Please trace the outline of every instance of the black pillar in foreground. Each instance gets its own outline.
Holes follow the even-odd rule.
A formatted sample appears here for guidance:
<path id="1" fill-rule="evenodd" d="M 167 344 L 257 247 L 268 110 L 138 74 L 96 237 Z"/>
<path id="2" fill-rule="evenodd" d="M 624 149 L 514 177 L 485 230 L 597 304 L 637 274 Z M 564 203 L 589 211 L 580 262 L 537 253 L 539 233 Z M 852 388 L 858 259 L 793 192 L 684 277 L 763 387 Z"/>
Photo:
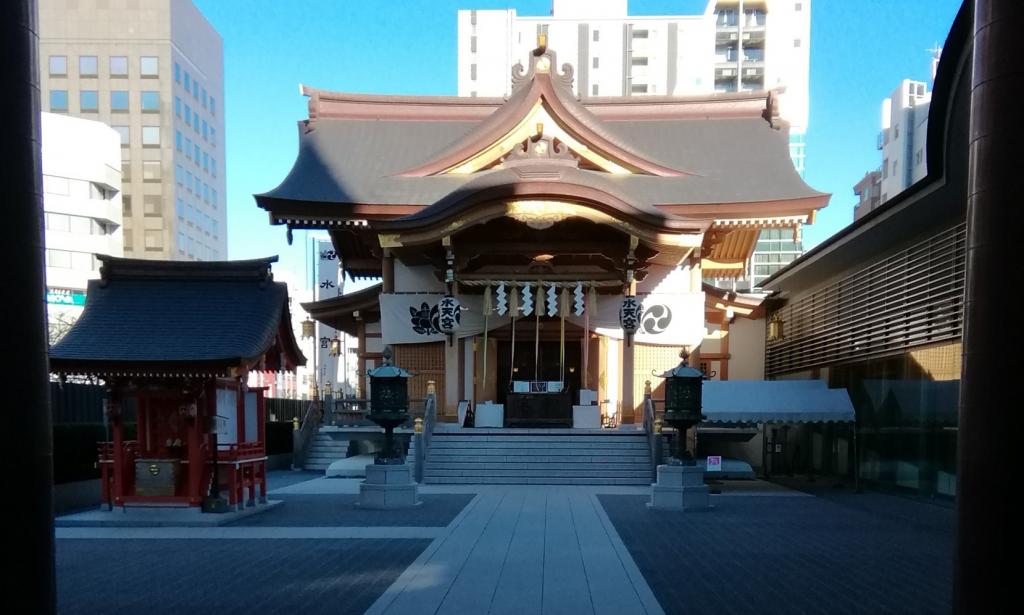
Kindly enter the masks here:
<path id="1" fill-rule="evenodd" d="M 4 414 L 8 429 L 0 441 L 6 507 L 13 515 L 6 524 L 10 536 L 3 551 L 9 560 L 4 572 L 4 600 L 8 612 L 55 613 L 55 593 L 51 422 L 49 405 L 42 213 L 37 11 L 36 0 L 6 0 L 0 3 L 0 81 L 4 93 L 0 97 L 0 185 L 3 191 L 0 242 L 6 258 L 3 326 L 5 342 L 3 373 L 9 378 L 5 391 Z"/>
<path id="2" fill-rule="evenodd" d="M 1002 563 L 1016 560 L 1014 537 L 1020 538 L 1020 520 L 1011 518 L 1010 498 L 1019 488 L 1020 456 L 1013 453 L 1013 441 L 1023 437 L 1015 425 L 1021 412 L 1020 355 L 1022 322 L 1018 310 L 1007 311 L 1006 291 L 1021 287 L 1021 205 L 1023 197 L 1020 163 L 1024 141 L 1024 126 L 1019 109 L 1024 99 L 1024 64 L 1016 61 L 1024 26 L 1024 3 L 1019 0 L 975 0 L 974 13 L 973 66 L 970 129 L 970 160 L 968 186 L 967 271 L 958 451 L 957 529 L 953 600 L 956 613 L 998 612 L 1019 601 L 1016 574 Z"/>

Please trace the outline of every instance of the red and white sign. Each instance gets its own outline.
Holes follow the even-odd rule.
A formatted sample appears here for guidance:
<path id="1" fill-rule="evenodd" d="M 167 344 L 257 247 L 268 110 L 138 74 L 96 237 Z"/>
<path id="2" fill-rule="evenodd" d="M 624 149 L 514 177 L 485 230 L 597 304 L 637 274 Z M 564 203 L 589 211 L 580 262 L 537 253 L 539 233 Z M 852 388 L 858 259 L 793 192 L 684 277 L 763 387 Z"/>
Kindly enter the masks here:
<path id="1" fill-rule="evenodd" d="M 721 470 L 722 459 L 721 456 L 707 456 L 706 471 L 713 472 L 720 472 Z"/>

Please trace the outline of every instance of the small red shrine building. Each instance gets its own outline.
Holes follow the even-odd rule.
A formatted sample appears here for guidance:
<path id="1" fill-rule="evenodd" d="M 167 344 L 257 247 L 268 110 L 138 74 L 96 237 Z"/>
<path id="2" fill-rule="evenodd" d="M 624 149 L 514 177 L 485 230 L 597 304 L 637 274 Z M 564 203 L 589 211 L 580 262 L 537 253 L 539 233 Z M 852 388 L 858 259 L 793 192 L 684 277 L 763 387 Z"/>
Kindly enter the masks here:
<path id="1" fill-rule="evenodd" d="M 169 262 L 99 256 L 101 278 L 90 282 L 84 313 L 67 334 L 50 349 L 50 371 L 58 376 L 98 378 L 108 386 L 107 409 L 113 440 L 98 445 L 103 502 L 110 507 L 135 505 L 204 506 L 204 510 L 245 507 L 266 501 L 266 468 L 264 390 L 246 387 L 249 371 L 287 371 L 305 363 L 290 326 L 287 285 L 273 281 L 270 266 L 278 257 L 228 262 Z"/>

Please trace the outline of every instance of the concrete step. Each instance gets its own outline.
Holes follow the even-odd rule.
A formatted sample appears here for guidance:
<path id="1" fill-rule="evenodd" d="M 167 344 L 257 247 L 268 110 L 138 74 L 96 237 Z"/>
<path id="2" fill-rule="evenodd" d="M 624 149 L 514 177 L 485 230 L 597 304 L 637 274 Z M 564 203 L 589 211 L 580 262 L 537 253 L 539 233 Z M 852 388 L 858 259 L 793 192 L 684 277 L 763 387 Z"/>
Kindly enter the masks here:
<path id="1" fill-rule="evenodd" d="M 589 435 L 535 435 L 531 434 L 513 435 L 455 435 L 440 433 L 435 433 L 432 440 L 434 443 L 441 442 L 519 442 L 526 441 L 556 443 L 573 442 L 605 443 L 620 442 L 635 442 L 646 443 L 646 435 L 640 434 L 619 435 L 613 436 Z"/>
<path id="2" fill-rule="evenodd" d="M 510 468 L 506 469 L 484 469 L 465 468 L 461 469 L 433 469 L 424 472 L 424 476 L 435 478 L 455 476 L 498 477 L 516 477 L 533 478 L 550 477 L 567 478 L 576 477 L 599 478 L 646 478 L 650 480 L 651 475 L 648 469 L 615 470 L 603 469 L 567 469 L 563 470 Z"/>
<path id="3" fill-rule="evenodd" d="M 428 454 L 431 458 L 474 457 L 570 457 L 648 457 L 649 453 L 644 449 L 553 449 L 549 447 L 533 448 L 516 449 L 500 448 L 488 449 L 484 448 L 474 449 L 438 449 L 430 448 Z"/>
<path id="4" fill-rule="evenodd" d="M 533 441 L 511 442 L 445 442 L 433 441 L 430 446 L 430 451 L 451 450 L 500 450 L 533 449 L 551 450 L 555 449 L 568 451 L 583 450 L 648 450 L 646 443 L 641 442 L 637 443 L 627 442 L 603 443 L 598 444 L 585 442 L 548 443 Z"/>
<path id="5" fill-rule="evenodd" d="M 602 451 L 598 451 L 591 455 L 553 455 L 549 454 L 527 455 L 442 455 L 429 454 L 428 462 L 449 463 L 577 463 L 583 464 L 630 463 L 649 464 L 649 457 L 645 455 L 607 455 Z"/>
<path id="6" fill-rule="evenodd" d="M 536 478 L 508 477 L 430 477 L 425 476 L 423 482 L 427 484 L 512 484 L 567 485 L 650 485 L 652 481 L 649 476 L 645 478 L 630 478 L 564 477 L 542 477 Z"/>
<path id="7" fill-rule="evenodd" d="M 625 463 L 621 464 L 607 463 L 598 465 L 589 463 L 452 463 L 429 461 L 425 466 L 425 472 L 432 473 L 437 470 L 551 470 L 614 471 L 622 470 L 633 471 L 642 471 L 650 473 L 650 466 L 646 463 Z"/>

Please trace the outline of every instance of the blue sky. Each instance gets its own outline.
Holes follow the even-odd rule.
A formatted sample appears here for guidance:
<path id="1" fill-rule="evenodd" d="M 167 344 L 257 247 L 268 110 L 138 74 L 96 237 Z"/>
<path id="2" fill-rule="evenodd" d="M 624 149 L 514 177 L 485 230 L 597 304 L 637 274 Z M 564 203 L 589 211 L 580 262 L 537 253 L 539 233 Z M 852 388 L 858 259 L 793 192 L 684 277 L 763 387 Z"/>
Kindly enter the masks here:
<path id="1" fill-rule="evenodd" d="M 305 280 L 304 232 L 296 232 L 294 246 L 287 246 L 284 227 L 270 226 L 265 212 L 257 208 L 251 195 L 271 189 L 287 175 L 297 152 L 297 122 L 306 117 L 306 98 L 299 94 L 299 82 L 324 89 L 368 93 L 451 95 L 456 93 L 456 12 L 460 9 L 516 8 L 522 14 L 541 15 L 550 13 L 550 0 L 497 1 L 493 0 L 193 0 L 224 38 L 226 148 L 229 258 L 236 259 L 280 254 L 277 270 L 288 269 Z M 834 194 L 830 204 L 804 232 L 805 249 L 812 247 L 852 221 L 854 183 L 882 162 L 874 144 L 880 128 L 880 104 L 904 78 L 930 79 L 929 47 L 943 43 L 961 2 L 957 0 L 816 0 L 812 3 L 810 107 L 805 180 L 814 188 Z M 629 11 L 635 15 L 694 14 L 702 12 L 706 2 L 698 0 L 632 0 Z"/>

